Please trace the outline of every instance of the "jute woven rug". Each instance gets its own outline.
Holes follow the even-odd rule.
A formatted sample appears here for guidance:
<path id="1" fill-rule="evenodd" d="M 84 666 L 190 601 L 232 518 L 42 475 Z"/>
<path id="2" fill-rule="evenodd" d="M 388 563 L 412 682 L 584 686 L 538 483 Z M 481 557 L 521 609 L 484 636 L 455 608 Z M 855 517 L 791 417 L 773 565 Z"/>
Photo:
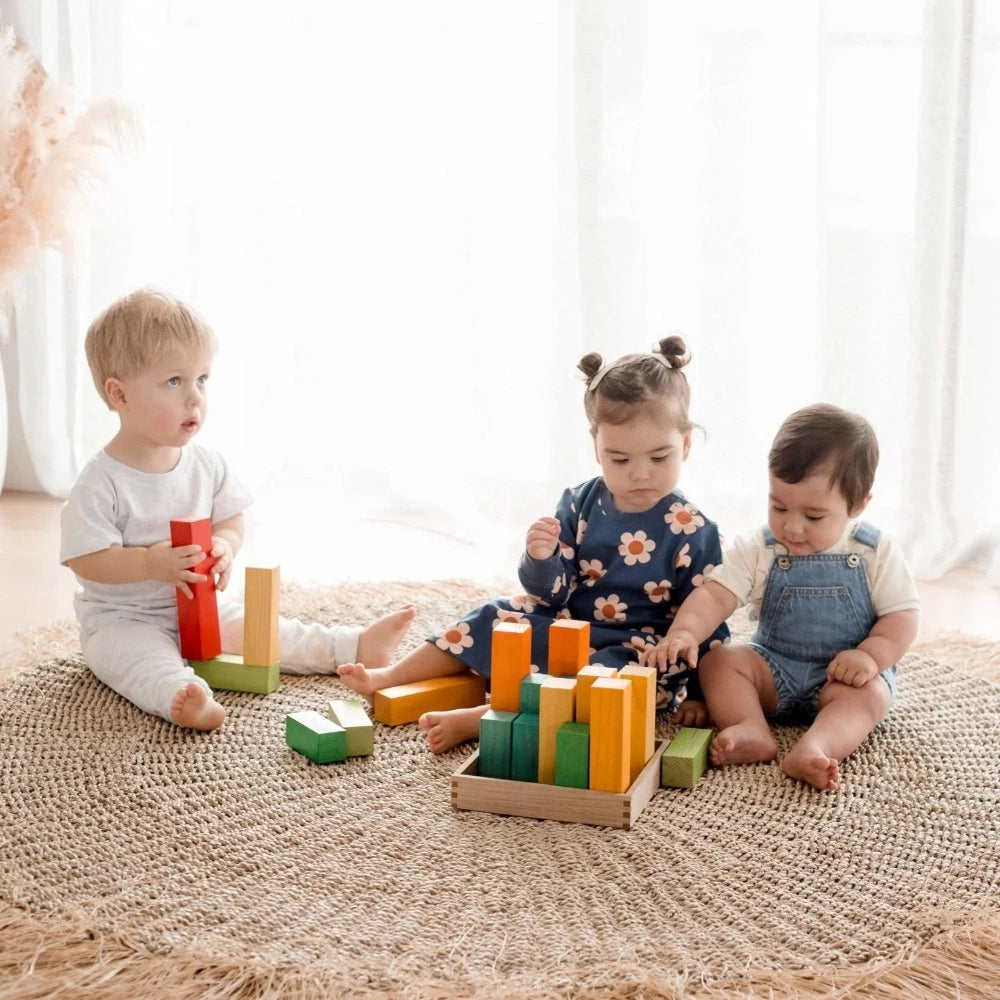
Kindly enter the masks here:
<path id="1" fill-rule="evenodd" d="M 95 681 L 84 666 L 70 625 L 28 634 L 0 692 L 0 997 L 44 998 L 555 997 L 716 998 L 756 997 L 997 998 L 1000 987 L 1000 647 L 961 642 L 906 657 L 893 713 L 845 767 L 839 792 L 819 793 L 785 779 L 776 764 L 711 770 L 694 790 L 659 790 L 631 831 L 451 811 L 448 778 L 472 748 L 434 757 L 415 726 L 377 728 L 375 755 L 320 768 L 283 745 L 283 715 L 344 693 L 332 678 L 286 679 L 271 697 L 222 693 L 230 717 L 213 735 L 184 732 L 139 712 Z M 405 649 L 490 593 L 467 583 L 286 588 L 281 609 L 308 619 L 361 623 L 408 601 L 418 605 L 418 617 Z M 784 749 L 797 731 L 781 730 Z"/>

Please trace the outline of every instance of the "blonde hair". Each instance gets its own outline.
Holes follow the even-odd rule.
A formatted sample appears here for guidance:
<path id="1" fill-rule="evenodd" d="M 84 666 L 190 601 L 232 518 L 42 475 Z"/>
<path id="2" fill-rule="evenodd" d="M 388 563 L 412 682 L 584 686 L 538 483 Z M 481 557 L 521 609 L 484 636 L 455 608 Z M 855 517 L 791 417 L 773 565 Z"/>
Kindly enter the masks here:
<path id="1" fill-rule="evenodd" d="M 218 345 L 213 331 L 192 308 L 170 294 L 150 288 L 144 288 L 124 296 L 113 303 L 92 322 L 85 337 L 85 352 L 97 391 L 111 408 L 105 387 L 108 378 L 124 379 L 135 375 L 149 367 L 169 351 L 203 350 L 214 354 Z"/>
<path id="2" fill-rule="evenodd" d="M 585 410 L 592 436 L 600 423 L 620 425 L 634 418 L 638 408 L 669 401 L 675 410 L 679 432 L 685 433 L 694 427 L 689 417 L 690 389 L 687 379 L 681 369 L 691 361 L 683 337 L 672 335 L 660 340 L 656 350 L 648 354 L 629 354 L 605 366 L 599 353 L 586 354 L 577 366 L 586 378 L 587 386 L 584 398 Z"/>

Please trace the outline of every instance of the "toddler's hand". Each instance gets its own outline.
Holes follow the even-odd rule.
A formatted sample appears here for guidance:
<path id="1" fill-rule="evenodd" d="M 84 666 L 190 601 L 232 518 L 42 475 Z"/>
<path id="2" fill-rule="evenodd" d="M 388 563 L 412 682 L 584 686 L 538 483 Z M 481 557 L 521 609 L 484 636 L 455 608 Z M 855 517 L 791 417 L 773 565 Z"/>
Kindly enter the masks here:
<path id="1" fill-rule="evenodd" d="M 685 630 L 671 631 L 654 646 L 640 654 L 640 664 L 644 666 L 655 666 L 660 673 L 671 673 L 670 666 L 677 668 L 678 660 L 684 660 L 691 669 L 695 668 L 698 658 L 698 642 L 693 634 Z"/>
<path id="2" fill-rule="evenodd" d="M 215 561 L 211 569 L 212 574 L 216 576 L 216 589 L 225 590 L 230 580 L 234 559 L 234 555 L 231 545 L 227 539 L 221 536 L 213 536 L 211 553 L 210 554 Z"/>
<path id="3" fill-rule="evenodd" d="M 559 541 L 560 523 L 557 519 L 550 517 L 542 517 L 531 525 L 526 536 L 526 551 L 531 558 L 539 560 L 545 560 L 551 557 L 557 550 Z"/>
<path id="4" fill-rule="evenodd" d="M 193 598 L 193 593 L 188 584 L 204 582 L 209 578 L 205 575 L 192 572 L 191 569 L 205 559 L 201 547 L 195 544 L 173 547 L 171 541 L 167 540 L 149 547 L 146 551 L 147 578 L 169 583 L 181 590 L 189 598 Z"/>
<path id="5" fill-rule="evenodd" d="M 868 653 L 858 648 L 841 651 L 829 664 L 827 672 L 828 681 L 838 681 L 844 684 L 856 687 L 862 687 L 880 672 L 877 663 Z"/>

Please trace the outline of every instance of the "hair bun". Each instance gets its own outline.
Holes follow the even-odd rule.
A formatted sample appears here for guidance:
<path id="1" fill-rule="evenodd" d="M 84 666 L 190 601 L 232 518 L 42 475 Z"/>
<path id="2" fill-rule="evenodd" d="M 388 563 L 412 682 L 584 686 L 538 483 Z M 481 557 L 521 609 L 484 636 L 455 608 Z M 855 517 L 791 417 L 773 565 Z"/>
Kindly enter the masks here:
<path id="1" fill-rule="evenodd" d="M 577 367 L 584 375 L 588 381 L 594 377 L 603 365 L 603 360 L 601 355 L 595 352 L 591 352 L 582 357 Z"/>
<path id="2" fill-rule="evenodd" d="M 691 359 L 684 340 L 679 334 L 672 334 L 659 341 L 657 353 L 662 354 L 669 362 L 672 368 L 680 369 L 687 365 Z"/>

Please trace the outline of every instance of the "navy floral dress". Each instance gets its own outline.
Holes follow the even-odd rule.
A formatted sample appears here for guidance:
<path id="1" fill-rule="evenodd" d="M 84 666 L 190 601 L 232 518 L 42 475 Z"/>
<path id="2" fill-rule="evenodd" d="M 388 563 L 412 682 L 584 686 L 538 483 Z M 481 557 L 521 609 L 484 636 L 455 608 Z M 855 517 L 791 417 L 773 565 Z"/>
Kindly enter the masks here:
<path id="1" fill-rule="evenodd" d="M 532 627 L 532 670 L 547 671 L 548 626 L 558 617 L 590 622 L 591 662 L 618 669 L 637 660 L 642 650 L 655 644 L 666 633 L 682 601 L 722 559 L 719 528 L 676 490 L 648 511 L 625 514 L 616 508 L 602 477 L 564 491 L 555 514 L 561 526 L 559 547 L 551 559 L 537 560 L 524 553 L 517 573 L 526 593 L 487 602 L 430 640 L 488 678 L 490 671 L 492 629 L 501 621 L 528 621 Z M 688 696 L 689 670 L 674 669 L 659 678 L 657 707 L 673 710 Z M 729 639 L 728 627 L 723 623 L 702 646 L 702 651 Z"/>

